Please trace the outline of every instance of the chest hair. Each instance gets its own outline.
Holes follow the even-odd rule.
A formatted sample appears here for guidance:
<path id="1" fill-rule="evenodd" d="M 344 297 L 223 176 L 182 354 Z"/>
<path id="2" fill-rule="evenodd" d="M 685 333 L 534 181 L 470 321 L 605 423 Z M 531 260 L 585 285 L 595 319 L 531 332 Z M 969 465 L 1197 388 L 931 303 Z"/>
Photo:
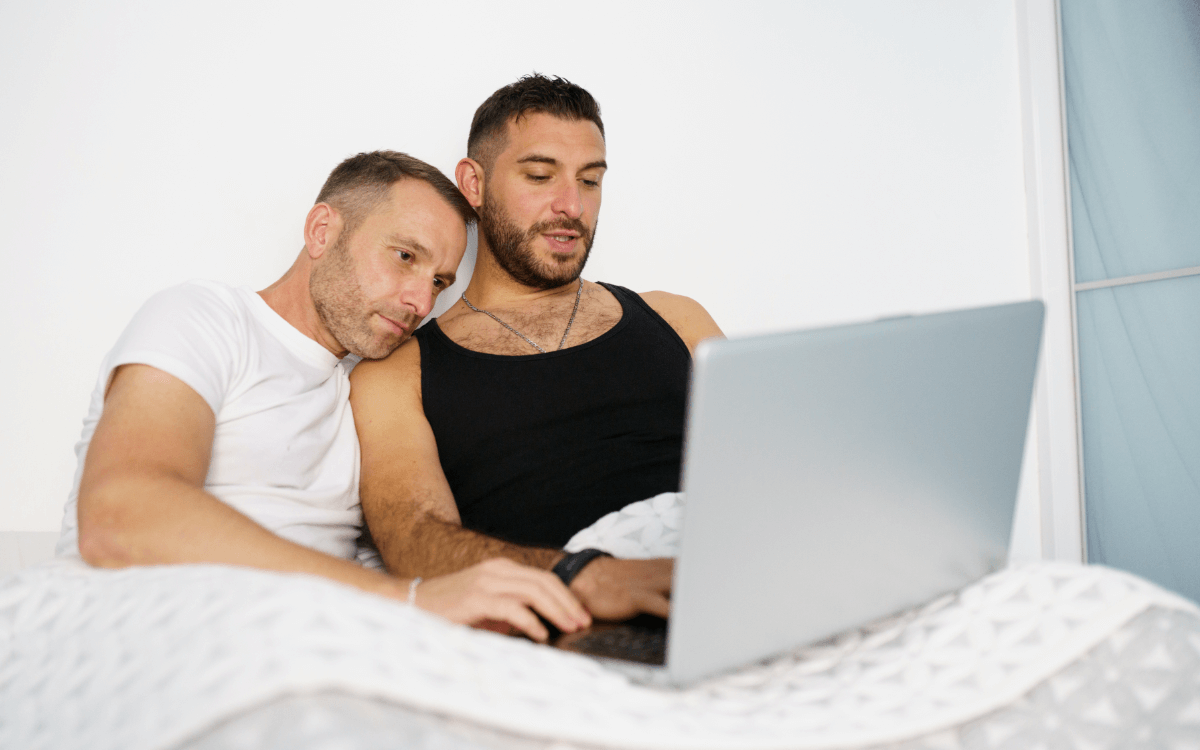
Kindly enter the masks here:
<path id="1" fill-rule="evenodd" d="M 452 309 L 438 319 L 439 326 L 451 340 L 469 350 L 497 355 L 516 356 L 539 353 L 532 346 L 488 316 L 468 309 L 460 300 Z M 491 312 L 550 352 L 557 349 L 574 307 L 574 293 L 537 301 L 520 306 L 487 308 Z M 612 328 L 622 317 L 621 304 L 608 290 L 597 284 L 585 282 L 577 314 L 563 349 L 580 345 L 598 337 Z"/>

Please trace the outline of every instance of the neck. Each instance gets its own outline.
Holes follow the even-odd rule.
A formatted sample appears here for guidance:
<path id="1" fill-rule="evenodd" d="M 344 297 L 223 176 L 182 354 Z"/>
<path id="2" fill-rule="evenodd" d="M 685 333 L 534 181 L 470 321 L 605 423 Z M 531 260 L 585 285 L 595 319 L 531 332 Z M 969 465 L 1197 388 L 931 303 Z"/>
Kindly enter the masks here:
<path id="1" fill-rule="evenodd" d="M 305 250 L 301 251 L 295 262 L 281 278 L 258 293 L 269 307 L 300 332 L 323 346 L 337 357 L 344 357 L 347 353 L 327 331 L 322 323 L 314 305 L 309 287 L 311 270 L 311 260 Z"/>
<path id="2" fill-rule="evenodd" d="M 498 264 L 481 236 L 475 267 L 465 293 L 472 303 L 480 307 L 518 304 L 566 294 L 574 295 L 580 282 L 577 278 L 556 287 L 545 289 L 524 285 L 514 279 Z"/>

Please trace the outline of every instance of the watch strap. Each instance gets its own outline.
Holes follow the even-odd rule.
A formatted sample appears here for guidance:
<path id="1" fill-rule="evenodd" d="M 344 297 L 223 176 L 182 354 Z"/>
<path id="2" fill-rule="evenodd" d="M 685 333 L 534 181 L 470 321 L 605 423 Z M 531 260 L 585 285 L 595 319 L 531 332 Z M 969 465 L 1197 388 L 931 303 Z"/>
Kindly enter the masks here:
<path id="1" fill-rule="evenodd" d="M 553 567 L 552 571 L 565 585 L 569 586 L 573 579 L 590 563 L 598 557 L 613 557 L 610 553 L 597 549 L 590 548 L 567 554 Z"/>

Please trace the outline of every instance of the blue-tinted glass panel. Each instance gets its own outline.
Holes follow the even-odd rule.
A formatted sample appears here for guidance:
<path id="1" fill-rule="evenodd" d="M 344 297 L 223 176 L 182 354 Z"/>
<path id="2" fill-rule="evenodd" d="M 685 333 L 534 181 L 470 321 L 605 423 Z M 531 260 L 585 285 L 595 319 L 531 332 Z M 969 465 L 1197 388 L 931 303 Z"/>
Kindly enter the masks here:
<path id="1" fill-rule="evenodd" d="M 1177 279 L 1081 292 L 1077 296 L 1088 560 L 1132 571 L 1200 602 L 1200 276 Z"/>
<path id="2" fill-rule="evenodd" d="M 1074 255 L 1078 283 L 1200 265 L 1200 0 L 1156 0 L 1142 3 L 1129 0 L 1061 0 L 1063 50 Z"/>

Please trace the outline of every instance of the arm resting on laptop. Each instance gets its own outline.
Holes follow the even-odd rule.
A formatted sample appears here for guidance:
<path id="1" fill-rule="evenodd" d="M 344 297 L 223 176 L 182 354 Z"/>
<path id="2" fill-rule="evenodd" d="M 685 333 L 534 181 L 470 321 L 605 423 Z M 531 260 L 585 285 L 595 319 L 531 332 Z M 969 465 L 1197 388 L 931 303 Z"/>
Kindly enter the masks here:
<path id="1" fill-rule="evenodd" d="M 181 380 L 148 365 L 127 365 L 117 369 L 105 399 L 105 408 L 88 450 L 78 500 L 79 544 L 82 557 L 93 566 L 111 568 L 143 565 L 209 562 L 317 575 L 400 601 L 407 600 L 409 583 L 283 539 L 204 490 L 215 429 L 215 416 L 206 402 Z M 573 623 L 586 621 L 586 616 L 552 574 L 497 560 L 456 574 L 424 582 L 418 589 L 419 606 L 464 624 L 502 620 L 541 640 L 547 633 L 525 605 L 532 606 L 565 631 L 574 630 Z"/>
<path id="2" fill-rule="evenodd" d="M 352 372 L 351 400 L 361 447 L 362 462 L 360 494 L 365 520 L 388 571 L 398 575 L 436 575 L 452 572 L 497 555 L 548 570 L 564 556 L 561 550 L 515 545 L 462 527 L 453 495 L 440 466 L 435 437 L 423 411 L 420 388 L 420 362 L 418 341 L 410 340 L 386 360 L 361 362 Z M 666 617 L 669 607 L 669 593 L 673 563 L 669 560 L 622 560 L 604 557 L 588 564 L 569 587 L 593 616 L 604 619 L 625 619 L 642 611 Z"/>

